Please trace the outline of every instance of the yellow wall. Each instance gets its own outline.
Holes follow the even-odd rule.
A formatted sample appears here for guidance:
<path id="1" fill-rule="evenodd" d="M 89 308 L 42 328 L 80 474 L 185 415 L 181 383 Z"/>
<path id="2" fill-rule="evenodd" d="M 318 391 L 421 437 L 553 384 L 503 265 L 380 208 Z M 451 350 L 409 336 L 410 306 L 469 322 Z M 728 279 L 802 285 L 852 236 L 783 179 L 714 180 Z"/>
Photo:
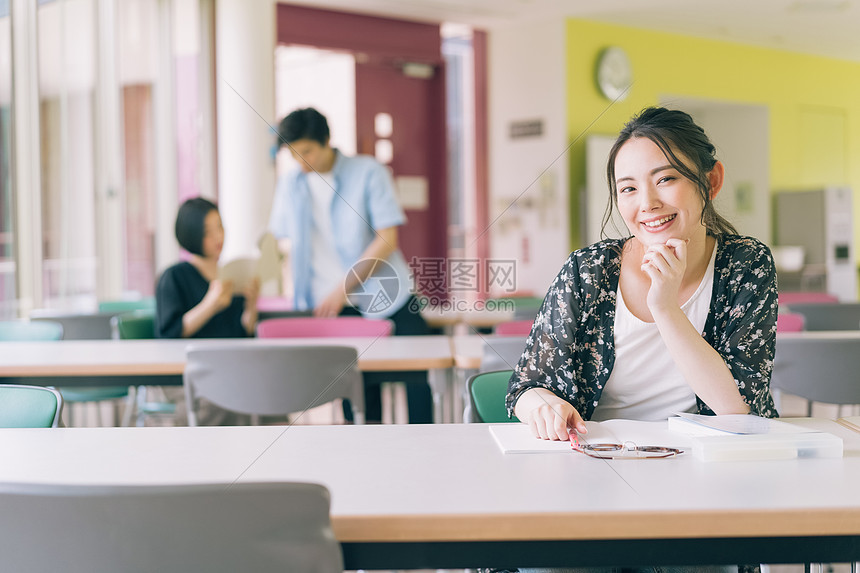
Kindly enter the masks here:
<path id="1" fill-rule="evenodd" d="M 585 185 L 584 133 L 615 134 L 628 118 L 644 107 L 656 104 L 665 96 L 688 97 L 767 105 L 770 111 L 770 181 L 772 189 L 795 189 L 829 185 L 850 185 L 854 191 L 854 215 L 855 245 L 860 246 L 860 63 L 799 54 L 790 52 L 577 20 L 567 22 L 568 126 L 571 141 L 579 137 L 570 149 L 571 187 L 575 195 Z M 634 84 L 625 100 L 613 105 L 599 94 L 594 79 L 595 61 L 601 50 L 611 45 L 623 47 L 632 61 Z M 572 247 L 579 247 L 579 228 L 572 228 Z M 572 221 L 578 222 L 577 201 L 572 200 Z"/>

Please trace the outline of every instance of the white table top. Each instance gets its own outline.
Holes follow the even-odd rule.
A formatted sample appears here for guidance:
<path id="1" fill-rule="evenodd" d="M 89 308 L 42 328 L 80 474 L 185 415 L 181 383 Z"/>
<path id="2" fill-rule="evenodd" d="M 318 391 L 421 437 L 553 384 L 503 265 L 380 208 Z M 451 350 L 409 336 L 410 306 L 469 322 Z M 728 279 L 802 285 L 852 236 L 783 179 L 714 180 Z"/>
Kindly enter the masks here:
<path id="1" fill-rule="evenodd" d="M 422 370 L 452 367 L 453 361 L 449 339 L 445 336 L 398 336 L 394 337 L 309 338 L 273 339 L 207 339 L 189 340 L 185 339 L 133 340 L 74 340 L 54 342 L 6 342 L 0 345 L 0 376 L 125 375 L 181 375 L 184 369 L 188 344 L 222 344 L 227 341 L 240 344 L 279 344 L 288 345 L 319 344 L 342 345 L 355 347 L 359 354 L 359 368 L 365 371 Z"/>
<path id="2" fill-rule="evenodd" d="M 222 483 L 290 480 L 320 482 L 332 492 L 332 521 L 341 542 L 562 539 L 605 539 L 849 535 L 860 535 L 860 435 L 829 420 L 806 420 L 808 424 L 844 437 L 846 453 L 842 459 L 804 459 L 758 462 L 701 462 L 689 455 L 660 461 L 596 460 L 576 453 L 503 455 L 494 443 L 486 425 L 435 425 L 51 429 L 0 429 L 0 482 L 125 484 Z"/>

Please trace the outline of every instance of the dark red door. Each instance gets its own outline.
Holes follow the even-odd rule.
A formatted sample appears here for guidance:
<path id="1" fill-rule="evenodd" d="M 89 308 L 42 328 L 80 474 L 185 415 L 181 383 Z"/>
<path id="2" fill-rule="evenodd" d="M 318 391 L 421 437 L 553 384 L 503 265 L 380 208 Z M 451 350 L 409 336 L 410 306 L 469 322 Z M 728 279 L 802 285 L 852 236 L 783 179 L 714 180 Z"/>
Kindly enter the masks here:
<path id="1" fill-rule="evenodd" d="M 403 199 L 408 222 L 399 235 L 400 245 L 408 262 L 412 258 L 443 258 L 447 252 L 447 208 L 445 146 L 444 73 L 440 65 L 435 66 L 432 78 L 419 78 L 406 76 L 399 66 L 389 64 L 357 63 L 356 68 L 356 96 L 358 152 L 373 155 L 379 138 L 375 129 L 376 114 L 387 113 L 392 117 L 390 139 L 393 150 L 391 167 L 396 184 L 401 183 L 412 189 Z M 419 191 L 426 184 L 426 201 L 422 201 Z"/>

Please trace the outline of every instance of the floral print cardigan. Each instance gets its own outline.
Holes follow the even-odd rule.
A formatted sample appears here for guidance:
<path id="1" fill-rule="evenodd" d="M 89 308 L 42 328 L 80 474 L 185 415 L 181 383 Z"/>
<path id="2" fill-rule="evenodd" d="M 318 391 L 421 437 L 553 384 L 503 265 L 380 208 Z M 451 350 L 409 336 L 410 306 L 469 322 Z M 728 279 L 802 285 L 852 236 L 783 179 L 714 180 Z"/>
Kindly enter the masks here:
<path id="1" fill-rule="evenodd" d="M 511 377 L 506 402 L 508 415 L 512 416 L 515 403 L 522 392 L 535 387 L 546 388 L 571 403 L 586 421 L 590 419 L 614 365 L 614 322 L 623 240 L 606 240 L 572 253 L 552 284 L 536 318 L 523 353 Z M 722 235 L 717 237 L 714 279 L 711 303 L 703 334 L 704 339 L 724 358 L 751 413 L 766 417 L 778 416 L 769 390 L 775 346 L 777 308 L 777 290 L 775 266 L 769 248 L 754 238 L 735 235 Z M 697 397 L 698 411 L 703 414 L 714 413 Z"/>

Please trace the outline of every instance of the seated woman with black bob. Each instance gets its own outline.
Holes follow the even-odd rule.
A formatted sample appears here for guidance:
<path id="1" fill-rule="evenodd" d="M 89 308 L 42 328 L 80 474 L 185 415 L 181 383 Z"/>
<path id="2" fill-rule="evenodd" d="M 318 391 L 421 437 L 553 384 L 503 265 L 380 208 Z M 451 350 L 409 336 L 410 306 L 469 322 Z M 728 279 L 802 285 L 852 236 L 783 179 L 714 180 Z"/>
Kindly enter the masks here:
<path id="1" fill-rule="evenodd" d="M 218 263 L 224 243 L 224 231 L 217 206 L 204 198 L 193 198 L 184 202 L 179 209 L 175 226 L 175 233 L 180 246 L 191 254 L 190 261 L 177 263 L 164 271 L 158 283 L 156 291 L 156 338 L 235 338 L 253 336 L 257 321 L 257 300 L 259 289 L 259 282 L 255 280 L 244 293 L 235 293 L 231 282 L 218 279 Z"/>

